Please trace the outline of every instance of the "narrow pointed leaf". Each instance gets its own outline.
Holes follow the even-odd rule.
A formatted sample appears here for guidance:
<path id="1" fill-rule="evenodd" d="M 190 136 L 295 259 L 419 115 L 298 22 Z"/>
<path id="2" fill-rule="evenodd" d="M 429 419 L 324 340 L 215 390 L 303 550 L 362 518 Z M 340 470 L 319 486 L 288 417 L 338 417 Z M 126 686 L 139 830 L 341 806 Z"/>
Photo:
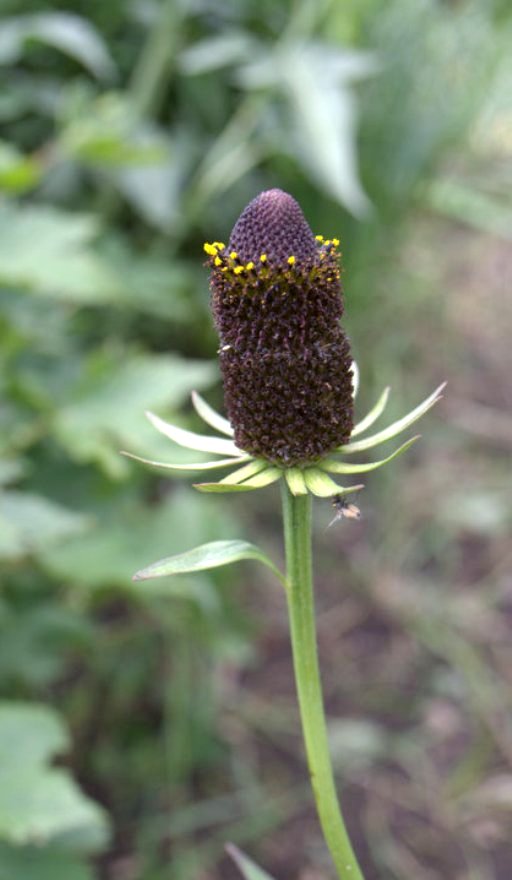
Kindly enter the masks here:
<path id="1" fill-rule="evenodd" d="M 290 468 L 285 471 L 285 476 L 287 484 L 291 492 L 294 496 L 303 495 L 308 495 L 308 490 L 305 482 L 303 470 L 296 468 Z"/>
<path id="2" fill-rule="evenodd" d="M 319 497 L 332 497 L 336 495 L 342 495 L 363 489 L 363 484 L 349 487 L 343 487 L 338 485 L 324 472 L 316 468 L 311 468 L 304 471 L 304 477 L 308 490 L 313 494 Z"/>
<path id="3" fill-rule="evenodd" d="M 232 441 L 226 439 L 197 434 L 166 422 L 151 412 L 147 412 L 146 415 L 149 420 L 158 431 L 172 440 L 179 445 L 190 449 L 224 455 L 228 455 L 241 457 L 245 454 L 236 447 Z"/>
<path id="4" fill-rule="evenodd" d="M 321 469 L 331 473 L 340 474 L 357 474 L 375 470 L 389 462 L 403 453 L 415 442 L 419 439 L 420 435 L 419 434 L 407 441 L 387 457 L 376 462 L 352 464 L 331 459 L 325 459 L 320 464 Z"/>
<path id="5" fill-rule="evenodd" d="M 357 396 L 359 388 L 360 378 L 360 374 L 358 366 L 356 361 L 352 361 L 351 368 L 353 379 L 353 399 L 355 400 Z"/>
<path id="6" fill-rule="evenodd" d="M 126 451 L 122 450 L 120 454 L 131 459 L 150 466 L 179 471 L 190 471 L 211 470 L 217 468 L 232 466 L 237 466 L 243 461 L 249 460 L 249 456 L 242 458 L 236 458 L 218 459 L 213 461 L 190 463 L 173 463 L 161 462 L 147 459 Z"/>
<path id="7" fill-rule="evenodd" d="M 134 582 L 175 575 L 179 575 L 212 569 L 243 560 L 257 560 L 272 570 L 283 583 L 285 583 L 284 576 L 265 553 L 255 545 L 241 540 L 225 540 L 211 542 L 200 546 L 186 552 L 160 560 L 137 572 L 133 577 Z"/>
<path id="8" fill-rule="evenodd" d="M 235 846 L 231 844 L 226 846 L 226 850 L 233 860 L 239 869 L 245 880 L 275 880 L 269 874 L 259 867 Z"/>
<path id="9" fill-rule="evenodd" d="M 338 447 L 336 451 L 346 454 L 354 454 L 369 449 L 394 437 L 404 430 L 416 421 L 422 416 L 441 399 L 441 392 L 447 383 L 443 383 L 424 401 L 417 407 L 405 416 L 395 422 L 387 428 L 378 433 L 359 441 Z"/>
<path id="10" fill-rule="evenodd" d="M 254 476 L 261 471 L 268 468 L 268 463 L 261 460 L 256 460 L 234 471 L 220 481 L 224 484 L 237 484 L 242 483 L 246 480 Z"/>
<path id="11" fill-rule="evenodd" d="M 368 413 L 352 430 L 351 438 L 355 437 L 369 428 L 379 417 L 383 413 L 388 401 L 390 390 L 390 386 L 386 387 L 375 405 Z"/>
<path id="12" fill-rule="evenodd" d="M 234 432 L 230 422 L 214 410 L 201 396 L 198 392 L 192 390 L 192 403 L 197 413 L 203 420 L 207 424 L 222 433 L 232 438 Z"/>

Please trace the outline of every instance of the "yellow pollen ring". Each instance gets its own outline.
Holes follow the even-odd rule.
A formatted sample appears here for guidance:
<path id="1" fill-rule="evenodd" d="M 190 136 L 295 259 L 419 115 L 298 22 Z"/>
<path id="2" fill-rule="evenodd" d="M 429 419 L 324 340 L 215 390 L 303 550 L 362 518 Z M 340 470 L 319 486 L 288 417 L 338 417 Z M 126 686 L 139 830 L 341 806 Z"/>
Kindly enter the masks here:
<path id="1" fill-rule="evenodd" d="M 241 274 L 244 270 L 244 267 L 242 266 L 235 266 L 233 272 L 237 275 Z"/>
<path id="2" fill-rule="evenodd" d="M 296 260 L 295 255 L 294 257 L 293 255 L 289 257 L 287 261 L 290 266 L 292 266 L 295 264 Z"/>
<path id="3" fill-rule="evenodd" d="M 250 270 L 254 269 L 254 263 L 255 262 L 251 261 L 247 263 L 245 268 L 250 271 Z"/>
<path id="4" fill-rule="evenodd" d="M 261 254 L 260 257 L 260 262 L 264 263 L 267 262 L 267 258 L 268 259 L 266 254 Z"/>
<path id="5" fill-rule="evenodd" d="M 220 257 L 218 256 L 216 256 L 214 260 L 214 263 L 217 267 L 222 265 L 222 261 Z"/>
<path id="6" fill-rule="evenodd" d="M 235 259 L 239 256 L 238 255 L 236 251 L 232 251 L 229 256 L 230 256 L 230 258 L 234 260 Z"/>
<path id="7" fill-rule="evenodd" d="M 211 244 L 207 242 L 203 244 L 203 248 L 206 253 L 211 256 L 216 256 L 217 254 L 217 248 L 215 244 Z"/>
<path id="8" fill-rule="evenodd" d="M 315 240 L 319 242 L 323 242 L 324 241 L 324 237 L 321 235 L 316 235 L 315 238 Z"/>
<path id="9" fill-rule="evenodd" d="M 338 247 L 340 243 L 339 239 L 333 237 L 332 242 L 335 247 Z"/>

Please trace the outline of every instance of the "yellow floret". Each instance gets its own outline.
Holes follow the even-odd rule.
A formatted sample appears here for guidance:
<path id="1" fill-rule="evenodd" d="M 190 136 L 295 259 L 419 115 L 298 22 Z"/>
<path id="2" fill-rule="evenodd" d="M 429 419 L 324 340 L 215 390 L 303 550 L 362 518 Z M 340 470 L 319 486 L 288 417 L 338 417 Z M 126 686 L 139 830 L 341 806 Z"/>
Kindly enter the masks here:
<path id="1" fill-rule="evenodd" d="M 245 268 L 250 271 L 250 270 L 254 269 L 254 263 L 255 262 L 252 261 L 248 262 Z"/>
<path id="2" fill-rule="evenodd" d="M 214 260 L 214 262 L 215 266 L 219 266 L 222 264 L 222 260 L 217 255 Z"/>
<path id="3" fill-rule="evenodd" d="M 294 257 L 293 255 L 289 257 L 287 261 L 290 266 L 292 266 L 295 264 L 296 260 L 295 255 Z"/>
<path id="4" fill-rule="evenodd" d="M 260 257 L 260 262 L 265 263 L 267 260 L 268 259 L 266 254 L 261 254 Z"/>
<path id="5" fill-rule="evenodd" d="M 336 248 L 337 247 L 338 247 L 340 243 L 339 239 L 333 237 L 332 242 Z"/>
<path id="6" fill-rule="evenodd" d="M 316 235 L 315 238 L 315 240 L 319 242 L 323 242 L 324 241 L 324 237 L 321 235 Z"/>
<path id="7" fill-rule="evenodd" d="M 236 266 L 233 271 L 237 275 L 241 274 L 244 270 L 244 267 L 240 266 Z"/>
<path id="8" fill-rule="evenodd" d="M 216 256 L 217 252 L 217 247 L 213 244 L 206 242 L 203 246 L 204 251 L 209 255 L 214 256 Z"/>
<path id="9" fill-rule="evenodd" d="M 236 251 L 232 251 L 230 254 L 230 258 L 234 260 L 235 259 L 239 256 L 238 255 Z"/>
<path id="10" fill-rule="evenodd" d="M 216 241 L 212 244 L 220 250 L 225 248 L 225 244 L 222 242 L 218 242 Z"/>

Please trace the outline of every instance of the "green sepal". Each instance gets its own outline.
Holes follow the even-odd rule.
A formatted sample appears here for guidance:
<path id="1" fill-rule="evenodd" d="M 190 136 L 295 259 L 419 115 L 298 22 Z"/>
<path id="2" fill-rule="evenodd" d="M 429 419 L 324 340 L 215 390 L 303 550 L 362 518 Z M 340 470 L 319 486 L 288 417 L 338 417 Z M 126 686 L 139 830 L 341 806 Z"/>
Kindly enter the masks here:
<path id="1" fill-rule="evenodd" d="M 229 843 L 225 848 L 227 852 L 231 857 L 242 874 L 245 880 L 275 880 L 270 875 L 258 866 L 235 846 Z"/>
<path id="2" fill-rule="evenodd" d="M 268 469 L 268 463 L 262 460 L 252 460 L 247 464 L 240 468 L 238 468 L 220 481 L 224 484 L 239 484 L 252 477 L 264 470 Z"/>
<path id="3" fill-rule="evenodd" d="M 331 459 L 324 459 L 319 464 L 320 468 L 330 473 L 341 474 L 356 474 L 371 471 L 379 468 L 397 457 L 403 453 L 421 437 L 417 435 L 407 441 L 387 457 L 376 462 L 352 464 Z"/>
<path id="4" fill-rule="evenodd" d="M 202 492 L 213 493 L 233 492 L 242 491 L 250 491 L 265 487 L 277 481 L 282 476 L 283 471 L 278 468 L 268 467 L 242 483 L 238 484 L 233 484 L 222 481 L 210 483 L 201 483 L 193 484 L 195 488 Z"/>
<path id="5" fill-rule="evenodd" d="M 308 490 L 305 482 L 303 470 L 299 468 L 290 468 L 285 470 L 285 479 L 292 495 L 296 496 L 308 494 Z"/>
<path id="6" fill-rule="evenodd" d="M 342 495 L 361 490 L 364 486 L 363 484 L 347 487 L 339 486 L 324 472 L 317 468 L 304 469 L 304 477 L 307 488 L 313 494 L 319 497 L 332 497 L 336 495 Z"/>
<path id="7" fill-rule="evenodd" d="M 383 391 L 375 405 L 360 422 L 357 423 L 353 429 L 351 434 L 351 438 L 363 432 L 373 425 L 375 422 L 383 412 L 389 399 L 390 387 L 388 386 Z"/>
<path id="8" fill-rule="evenodd" d="M 211 542 L 180 554 L 162 559 L 137 572 L 133 577 L 132 581 L 141 581 L 174 575 L 178 575 L 213 569 L 244 560 L 253 560 L 258 561 L 267 566 L 279 579 L 286 587 L 286 579 L 268 556 L 255 545 L 242 540 L 225 540 Z"/>
<path id="9" fill-rule="evenodd" d="M 442 383 L 433 393 L 414 409 L 403 417 L 381 431 L 365 439 L 337 447 L 337 452 L 348 454 L 353 454 L 364 451 L 393 438 L 420 418 L 441 399 L 441 392 L 447 383 Z"/>

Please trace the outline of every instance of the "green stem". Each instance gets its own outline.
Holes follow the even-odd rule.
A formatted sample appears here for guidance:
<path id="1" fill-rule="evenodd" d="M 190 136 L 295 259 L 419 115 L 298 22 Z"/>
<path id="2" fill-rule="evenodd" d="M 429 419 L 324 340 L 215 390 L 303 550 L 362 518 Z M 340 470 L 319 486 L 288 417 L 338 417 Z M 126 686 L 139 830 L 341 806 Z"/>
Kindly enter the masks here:
<path id="1" fill-rule="evenodd" d="M 341 880 L 364 880 L 347 833 L 337 797 L 330 756 L 317 652 L 314 602 L 312 577 L 311 538 L 311 495 L 292 496 L 283 479 L 283 511 L 288 583 L 288 603 L 295 676 L 304 738 L 310 776 L 320 822 L 327 844 Z"/>

